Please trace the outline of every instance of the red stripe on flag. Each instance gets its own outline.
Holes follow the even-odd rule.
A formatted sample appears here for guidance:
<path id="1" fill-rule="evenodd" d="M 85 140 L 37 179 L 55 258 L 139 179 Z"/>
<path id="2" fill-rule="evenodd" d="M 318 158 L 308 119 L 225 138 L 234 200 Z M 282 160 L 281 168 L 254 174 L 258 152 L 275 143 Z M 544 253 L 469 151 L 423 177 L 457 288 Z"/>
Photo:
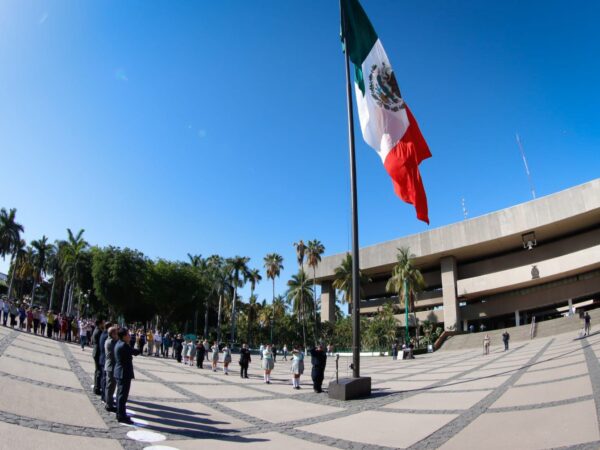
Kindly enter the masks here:
<path id="1" fill-rule="evenodd" d="M 384 165 L 393 182 L 395 193 L 404 201 L 415 206 L 417 218 L 429 224 L 427 200 L 426 195 L 418 167 L 421 161 L 431 156 L 428 146 L 420 131 L 417 123 L 408 107 L 405 108 L 409 119 L 409 126 L 403 137 L 389 153 L 386 158 Z"/>

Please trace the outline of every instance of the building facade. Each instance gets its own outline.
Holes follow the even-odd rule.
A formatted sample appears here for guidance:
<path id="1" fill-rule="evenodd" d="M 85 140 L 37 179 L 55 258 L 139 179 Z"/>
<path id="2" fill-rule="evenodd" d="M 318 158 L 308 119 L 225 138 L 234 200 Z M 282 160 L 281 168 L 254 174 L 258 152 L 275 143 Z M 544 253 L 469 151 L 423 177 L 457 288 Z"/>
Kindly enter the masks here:
<path id="1" fill-rule="evenodd" d="M 397 296 L 386 292 L 385 286 L 395 263 L 398 247 L 408 247 L 414 256 L 414 265 L 422 271 L 427 287 L 415 300 L 416 320 L 443 323 L 446 330 L 466 330 L 471 325 L 495 328 L 528 323 L 534 315 L 541 318 L 559 315 L 578 307 L 600 300 L 600 178 L 572 188 L 489 214 L 361 249 L 360 268 L 372 281 L 362 287 L 361 314 L 374 314 L 386 302 L 399 303 Z M 323 320 L 334 320 L 336 292 L 332 285 L 335 267 L 339 266 L 345 254 L 324 257 L 317 270 L 317 281 L 321 286 L 321 308 Z M 397 308 L 397 320 L 404 326 L 403 308 Z"/>

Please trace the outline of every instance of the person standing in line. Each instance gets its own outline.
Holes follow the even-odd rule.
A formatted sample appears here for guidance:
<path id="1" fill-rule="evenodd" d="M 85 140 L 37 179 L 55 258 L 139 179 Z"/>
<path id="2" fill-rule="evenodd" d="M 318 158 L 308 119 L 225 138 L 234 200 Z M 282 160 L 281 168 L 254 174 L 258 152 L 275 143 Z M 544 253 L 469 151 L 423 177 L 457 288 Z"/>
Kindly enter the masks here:
<path id="1" fill-rule="evenodd" d="M 39 326 L 40 322 L 39 314 L 39 310 L 38 308 L 34 308 L 32 313 L 33 327 L 33 331 L 36 336 L 38 333 Z"/>
<path id="2" fill-rule="evenodd" d="M 510 336 L 507 330 L 504 330 L 506 331 L 502 334 L 502 338 L 504 345 L 504 351 L 508 351 L 509 349 L 509 344 Z"/>
<path id="3" fill-rule="evenodd" d="M 108 328 L 108 337 L 105 342 L 105 364 L 104 369 L 106 378 L 104 394 L 105 410 L 111 412 L 115 412 L 117 411 L 114 405 L 114 394 L 116 387 L 116 380 L 114 376 L 115 361 L 114 348 L 118 340 L 118 326 L 115 325 Z"/>
<path id="4" fill-rule="evenodd" d="M 264 371 L 264 381 L 266 384 L 270 384 L 270 374 L 274 367 L 274 363 L 273 354 L 271 350 L 271 345 L 267 344 L 262 353 L 262 367 Z"/>
<path id="5" fill-rule="evenodd" d="M 169 332 L 165 333 L 165 334 L 163 338 L 163 357 L 165 358 L 169 358 L 169 351 L 172 345 L 172 340 Z"/>
<path id="6" fill-rule="evenodd" d="M 588 337 L 591 331 L 591 317 L 588 311 L 587 313 L 587 310 L 584 316 L 584 335 Z"/>
<path id="7" fill-rule="evenodd" d="M 8 317 L 10 313 L 10 305 L 8 301 L 8 300 L 4 301 L 3 302 L 2 307 L 3 315 L 2 319 L 3 323 L 3 326 L 7 327 Z"/>
<path id="8" fill-rule="evenodd" d="M 184 342 L 180 333 L 174 338 L 173 343 L 173 353 L 176 360 L 180 363 L 182 362 L 182 358 L 183 346 Z"/>
<path id="9" fill-rule="evenodd" d="M 211 360 L 212 362 L 212 368 L 213 372 L 217 372 L 217 365 L 219 358 L 219 347 L 217 342 L 215 341 L 212 347 L 211 346 L 212 354 Z"/>
<path id="10" fill-rule="evenodd" d="M 17 323 L 16 319 L 19 314 L 19 311 L 17 307 L 14 302 L 12 303 L 11 303 L 9 312 L 10 316 L 10 321 L 11 329 L 15 327 Z"/>
<path id="11" fill-rule="evenodd" d="M 28 307 L 26 311 L 26 331 L 31 334 L 33 327 L 33 312 L 31 307 Z"/>
<path id="12" fill-rule="evenodd" d="M 223 373 L 228 376 L 228 367 L 232 360 L 231 351 L 231 350 L 227 344 L 228 343 L 226 343 L 222 350 L 223 354 Z"/>
<path id="13" fill-rule="evenodd" d="M 23 329 L 25 328 L 26 318 L 27 314 L 24 306 L 22 302 L 19 306 L 18 310 L 19 318 L 19 329 Z"/>
<path id="14" fill-rule="evenodd" d="M 313 388 L 314 392 L 318 393 L 322 393 L 322 385 L 324 378 L 324 372 L 325 372 L 327 356 L 321 344 L 314 348 L 310 351 L 311 357 L 312 367 L 311 376 L 313 383 Z"/>
<path id="15" fill-rule="evenodd" d="M 210 355 L 209 357 L 210 351 L 210 345 L 207 339 L 204 339 L 203 344 L 205 351 L 205 355 L 206 361 L 209 361 L 210 359 Z"/>
<path id="16" fill-rule="evenodd" d="M 45 336 L 46 332 L 47 322 L 47 318 L 46 314 L 44 310 L 40 310 L 39 318 L 40 320 L 40 334 L 41 336 Z"/>
<path id="17" fill-rule="evenodd" d="M 398 352 L 398 343 L 396 342 L 395 341 L 392 345 L 392 358 L 393 360 L 397 360 Z"/>
<path id="18" fill-rule="evenodd" d="M 104 400 L 105 396 L 106 379 L 105 364 L 106 357 L 105 352 L 105 343 L 108 338 L 108 330 L 113 324 L 109 322 L 105 322 L 99 341 L 100 351 L 100 356 L 99 361 L 101 369 L 101 381 L 100 385 L 101 393 L 101 399 Z"/>
<path id="19" fill-rule="evenodd" d="M 202 341 L 198 340 L 196 344 L 196 364 L 197 368 L 201 369 L 203 368 L 203 364 L 205 357 L 205 350 L 204 345 Z"/>
<path id="20" fill-rule="evenodd" d="M 73 341 L 72 340 L 72 324 L 74 319 L 73 316 L 67 316 L 66 319 L 67 324 L 67 328 L 65 340 L 66 340 L 69 342 Z"/>
<path id="21" fill-rule="evenodd" d="M 101 394 L 101 384 L 102 372 L 103 368 L 100 367 L 100 338 L 103 331 L 104 325 L 104 320 L 100 319 L 96 319 L 96 327 L 92 336 L 92 347 L 93 345 L 92 355 L 95 364 L 94 383 L 94 394 L 99 395 Z"/>
<path id="22" fill-rule="evenodd" d="M 182 349 L 183 363 L 184 365 L 188 365 L 189 359 L 189 352 L 190 346 L 189 348 L 190 340 L 186 338 L 182 344 Z"/>
<path id="23" fill-rule="evenodd" d="M 489 351 L 491 340 L 491 339 L 488 333 L 486 333 L 483 340 L 483 354 L 485 355 L 489 355 Z"/>
<path id="24" fill-rule="evenodd" d="M 240 366 L 240 377 L 248 379 L 248 367 L 251 360 L 251 354 L 248 348 L 246 343 L 244 343 L 240 351 L 240 358 L 239 362 Z"/>
<path id="25" fill-rule="evenodd" d="M 54 314 L 52 310 L 49 310 L 47 316 L 47 325 L 46 334 L 48 338 L 53 338 L 54 330 L 54 323 L 56 319 Z"/>
<path id="26" fill-rule="evenodd" d="M 288 344 L 284 344 L 282 351 L 283 356 L 283 360 L 286 361 L 287 361 L 288 350 L 287 345 Z"/>
<path id="27" fill-rule="evenodd" d="M 154 343 L 155 347 L 154 356 L 157 357 L 160 355 L 158 354 L 162 352 L 162 337 L 161 333 L 157 330 L 155 330 L 154 337 Z"/>
<path id="28" fill-rule="evenodd" d="M 126 415 L 126 405 L 128 398 L 131 385 L 131 380 L 135 378 L 133 369 L 132 356 L 140 353 L 129 345 L 131 338 L 127 329 L 121 329 L 118 333 L 119 340 L 116 344 L 114 350 L 115 361 L 114 374 L 117 384 L 117 388 L 116 417 L 118 422 L 128 424 L 133 424 L 133 421 Z"/>
<path id="29" fill-rule="evenodd" d="M 304 371 L 304 354 L 300 346 L 293 348 L 292 353 L 292 362 L 291 371 L 293 376 L 292 383 L 294 389 L 300 389 L 300 377 Z"/>
<path id="30" fill-rule="evenodd" d="M 196 357 L 196 345 L 194 342 L 194 340 L 190 339 L 188 345 L 188 360 L 189 366 L 193 366 L 194 365 L 194 361 Z"/>
<path id="31" fill-rule="evenodd" d="M 154 351 L 154 335 L 152 331 L 153 330 L 148 330 L 147 335 L 146 333 L 147 351 L 147 355 L 151 357 Z"/>
<path id="32" fill-rule="evenodd" d="M 83 351 L 86 345 L 88 344 L 87 339 L 86 321 L 82 318 L 78 321 L 79 333 L 79 338 L 82 351 Z"/>

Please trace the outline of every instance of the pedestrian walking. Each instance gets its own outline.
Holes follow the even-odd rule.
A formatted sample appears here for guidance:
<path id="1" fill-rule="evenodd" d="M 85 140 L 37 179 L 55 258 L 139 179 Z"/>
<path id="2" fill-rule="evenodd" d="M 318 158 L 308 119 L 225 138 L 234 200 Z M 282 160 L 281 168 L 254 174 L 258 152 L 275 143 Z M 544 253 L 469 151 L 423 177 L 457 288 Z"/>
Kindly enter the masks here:
<path id="1" fill-rule="evenodd" d="M 244 343 L 240 351 L 240 358 L 239 362 L 240 368 L 240 377 L 248 379 L 248 368 L 251 361 L 251 354 L 248 348 L 246 343 Z"/>
<path id="2" fill-rule="evenodd" d="M 292 376 L 292 384 L 294 389 L 300 389 L 300 377 L 304 371 L 304 354 L 302 350 L 300 346 L 293 348 L 292 353 L 292 363 L 291 368 Z"/>
<path id="3" fill-rule="evenodd" d="M 231 351 L 231 350 L 227 344 L 226 343 L 222 350 L 223 354 L 223 373 L 228 376 L 228 367 L 232 360 Z"/>
<path id="4" fill-rule="evenodd" d="M 282 360 L 287 361 L 288 349 L 287 345 L 285 343 L 282 350 L 283 358 L 284 359 Z"/>
<path id="5" fill-rule="evenodd" d="M 584 317 L 584 335 L 588 337 L 591 331 L 591 317 L 589 313 L 589 312 L 586 311 Z"/>
<path id="6" fill-rule="evenodd" d="M 264 381 L 266 384 L 270 384 L 270 376 L 271 372 L 274 368 L 274 362 L 273 355 L 270 344 L 267 344 L 262 353 L 262 367 L 264 371 Z"/>
<path id="7" fill-rule="evenodd" d="M 485 355 L 489 355 L 489 351 L 491 340 L 491 339 L 488 333 L 486 333 L 483 340 L 483 354 Z"/>
<path id="8" fill-rule="evenodd" d="M 325 372 L 327 356 L 321 344 L 314 348 L 310 351 L 312 367 L 311 376 L 313 383 L 313 388 L 314 392 L 318 393 L 322 393 L 322 385 L 324 378 L 324 372 Z"/>

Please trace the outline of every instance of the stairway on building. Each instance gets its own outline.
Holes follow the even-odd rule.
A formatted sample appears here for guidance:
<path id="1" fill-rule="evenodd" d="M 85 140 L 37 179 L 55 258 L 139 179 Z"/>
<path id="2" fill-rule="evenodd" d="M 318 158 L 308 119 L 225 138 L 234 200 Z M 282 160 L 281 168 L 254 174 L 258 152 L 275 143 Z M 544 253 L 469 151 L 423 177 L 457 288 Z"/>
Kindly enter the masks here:
<path id="1" fill-rule="evenodd" d="M 457 350 L 481 347 L 483 346 L 483 339 L 486 332 L 489 334 L 492 346 L 497 345 L 502 345 L 502 335 L 506 330 L 510 335 L 510 343 L 531 340 L 531 324 L 514 327 L 511 327 L 474 333 L 458 334 L 450 337 L 445 341 L 440 350 Z M 567 333 L 573 333 L 573 337 L 577 337 L 584 326 L 584 320 L 577 315 L 538 322 L 536 323 L 534 338 L 547 337 Z M 592 331 L 598 330 L 600 323 L 600 307 L 590 311 Z"/>

